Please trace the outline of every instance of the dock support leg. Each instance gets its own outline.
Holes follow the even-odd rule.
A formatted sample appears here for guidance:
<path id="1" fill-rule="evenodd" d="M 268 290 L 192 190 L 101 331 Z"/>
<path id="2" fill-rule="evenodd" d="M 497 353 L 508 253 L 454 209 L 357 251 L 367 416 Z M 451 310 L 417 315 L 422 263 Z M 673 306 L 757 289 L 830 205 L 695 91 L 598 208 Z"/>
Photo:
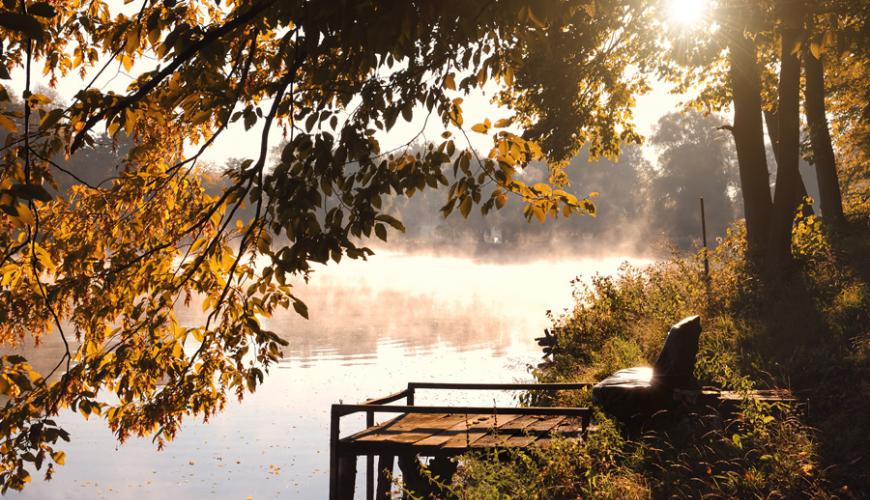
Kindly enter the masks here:
<path id="1" fill-rule="evenodd" d="M 392 476 L 394 461 L 394 456 L 390 455 L 380 455 L 378 460 L 377 473 L 377 481 L 376 500 L 387 500 L 390 498 L 390 494 L 392 483 Z"/>
<path id="2" fill-rule="evenodd" d="M 331 409 L 330 426 L 329 457 L 330 461 L 329 468 L 329 500 L 337 500 L 339 497 L 338 452 L 338 448 L 340 431 L 339 424 L 340 416 L 337 410 L 336 405 L 332 405 Z"/>
<path id="3" fill-rule="evenodd" d="M 432 474 L 440 484 L 449 485 L 451 484 L 453 476 L 457 469 L 457 463 L 453 461 L 448 457 L 443 455 L 438 455 L 433 458 L 429 465 L 429 468 Z"/>
<path id="4" fill-rule="evenodd" d="M 352 454 L 342 454 L 338 459 L 338 469 L 337 473 L 338 489 L 338 500 L 352 500 L 355 493 L 355 489 L 357 466 L 357 457 Z"/>
<path id="5" fill-rule="evenodd" d="M 429 486 L 427 479 L 420 473 L 420 463 L 416 455 L 400 455 L 398 460 L 400 468 L 402 472 L 403 481 L 405 490 L 411 492 L 416 496 L 424 498 L 428 498 Z"/>
<path id="6" fill-rule="evenodd" d="M 366 472 L 366 489 L 365 496 L 366 500 L 374 500 L 374 474 L 375 476 L 374 467 L 374 455 L 368 454 L 365 459 L 366 463 L 365 474 Z M 366 428 L 371 428 L 374 424 L 374 413 L 370 411 L 366 413 Z"/>

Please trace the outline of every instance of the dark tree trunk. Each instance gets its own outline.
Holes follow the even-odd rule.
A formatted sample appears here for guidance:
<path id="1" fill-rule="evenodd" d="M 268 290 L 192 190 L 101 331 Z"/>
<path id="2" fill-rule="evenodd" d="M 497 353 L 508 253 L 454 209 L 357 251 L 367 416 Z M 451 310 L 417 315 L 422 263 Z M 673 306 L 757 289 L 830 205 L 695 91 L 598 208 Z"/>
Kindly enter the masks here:
<path id="1" fill-rule="evenodd" d="M 795 213 L 798 205 L 800 142 L 799 96 L 800 92 L 800 58 L 794 49 L 800 40 L 802 8 L 793 1 L 782 1 L 779 6 L 783 22 L 781 38 L 781 61 L 778 91 L 779 96 L 777 133 L 779 137 L 778 162 L 774 200 L 770 223 L 770 233 L 765 261 L 765 267 L 769 274 L 783 268 L 790 258 L 792 229 Z"/>
<path id="2" fill-rule="evenodd" d="M 768 232 L 771 204 L 769 176 L 766 160 L 760 90 L 760 75 L 757 60 L 757 48 L 755 42 L 746 37 L 742 31 L 735 30 L 730 37 L 730 76 L 734 106 L 734 115 L 733 134 L 738 158 L 740 179 L 743 196 L 747 233 L 748 255 L 753 259 L 763 254 Z"/>
<path id="3" fill-rule="evenodd" d="M 835 160 L 827 119 L 825 114 L 823 61 L 814 57 L 811 51 L 804 49 L 804 66 L 806 84 L 805 91 L 805 110 L 809 131 L 820 195 L 820 206 L 824 219 L 833 225 L 840 225 L 844 220 L 841 191 L 839 186 Z"/>
<path id="4" fill-rule="evenodd" d="M 764 109 L 764 118 L 768 132 L 768 136 L 772 146 L 775 160 L 778 166 L 780 161 L 779 156 L 779 137 L 778 128 L 779 126 L 777 113 L 773 111 Z M 798 200 L 804 200 L 808 195 L 806 186 L 801 176 L 799 176 L 798 193 Z M 814 211 L 811 204 L 803 205 L 803 216 L 813 215 Z"/>

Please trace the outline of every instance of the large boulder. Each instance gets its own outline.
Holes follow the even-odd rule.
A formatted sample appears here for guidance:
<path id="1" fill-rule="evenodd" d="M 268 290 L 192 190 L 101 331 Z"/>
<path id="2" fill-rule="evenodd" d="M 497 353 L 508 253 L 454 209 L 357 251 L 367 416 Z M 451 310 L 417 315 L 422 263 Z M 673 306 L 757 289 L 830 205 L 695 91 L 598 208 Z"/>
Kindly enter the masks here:
<path id="1" fill-rule="evenodd" d="M 636 367 L 617 371 L 594 386 L 592 390 L 593 401 L 606 412 L 621 420 L 626 420 L 638 415 L 649 415 L 659 410 L 669 408 L 673 402 L 673 389 L 696 389 L 700 386 L 693 373 L 701 330 L 700 316 L 690 316 L 672 326 L 666 338 L 662 351 L 653 367 Z"/>

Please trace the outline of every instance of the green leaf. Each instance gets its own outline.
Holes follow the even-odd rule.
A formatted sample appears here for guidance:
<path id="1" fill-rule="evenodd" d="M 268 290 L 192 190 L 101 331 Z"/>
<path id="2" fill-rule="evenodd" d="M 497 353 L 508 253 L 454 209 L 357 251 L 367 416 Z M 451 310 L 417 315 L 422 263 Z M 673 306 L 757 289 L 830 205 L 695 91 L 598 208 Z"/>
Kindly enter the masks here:
<path id="1" fill-rule="evenodd" d="M 388 224 L 394 228 L 402 232 L 405 232 L 405 227 L 401 221 L 392 216 L 385 214 L 381 214 L 376 216 L 376 220 L 382 221 Z"/>
<path id="2" fill-rule="evenodd" d="M 383 241 L 387 241 L 387 234 L 386 227 L 382 224 L 379 223 L 375 225 L 375 233 L 377 237 Z"/>
<path id="3" fill-rule="evenodd" d="M 303 302 L 299 300 L 294 300 L 293 305 L 295 311 L 300 315 L 306 319 L 310 318 L 309 317 L 307 305 Z"/>

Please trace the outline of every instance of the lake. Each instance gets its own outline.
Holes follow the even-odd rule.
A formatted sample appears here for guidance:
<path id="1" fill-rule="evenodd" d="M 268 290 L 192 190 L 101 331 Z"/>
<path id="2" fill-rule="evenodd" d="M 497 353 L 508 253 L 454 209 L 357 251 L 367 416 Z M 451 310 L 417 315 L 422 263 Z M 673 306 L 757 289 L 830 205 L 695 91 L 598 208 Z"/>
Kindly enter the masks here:
<path id="1" fill-rule="evenodd" d="M 326 498 L 328 480 L 329 404 L 340 401 L 351 403 L 401 390 L 408 381 L 505 382 L 529 381 L 528 366 L 539 362 L 541 353 L 534 340 L 549 324 L 545 311 L 558 313 L 572 305 L 572 278 L 614 273 L 625 260 L 639 265 L 646 261 L 622 257 L 553 259 L 520 263 L 455 257 L 380 252 L 367 262 L 351 261 L 317 269 L 308 285 L 300 285 L 296 293 L 309 305 L 310 321 L 288 311 L 267 320 L 264 326 L 281 334 L 290 343 L 280 364 L 272 369 L 261 387 L 240 404 L 233 401 L 207 424 L 189 419 L 175 440 L 159 453 L 149 439 L 135 438 L 119 446 L 104 422 L 66 413 L 58 419 L 71 434 L 72 443 L 66 444 L 66 465 L 58 468 L 53 480 L 46 482 L 37 475 L 23 493 L 9 492 L 9 498 L 43 499 L 144 498 Z M 512 404 L 513 395 L 486 392 L 458 393 L 418 391 L 417 404 L 462 403 L 492 406 Z M 59 354 L 59 346 L 46 345 L 23 349 L 36 366 L 47 364 Z M 363 427 L 362 415 L 343 420 L 342 436 Z M 185 323 L 201 320 L 198 306 L 179 312 Z"/>

